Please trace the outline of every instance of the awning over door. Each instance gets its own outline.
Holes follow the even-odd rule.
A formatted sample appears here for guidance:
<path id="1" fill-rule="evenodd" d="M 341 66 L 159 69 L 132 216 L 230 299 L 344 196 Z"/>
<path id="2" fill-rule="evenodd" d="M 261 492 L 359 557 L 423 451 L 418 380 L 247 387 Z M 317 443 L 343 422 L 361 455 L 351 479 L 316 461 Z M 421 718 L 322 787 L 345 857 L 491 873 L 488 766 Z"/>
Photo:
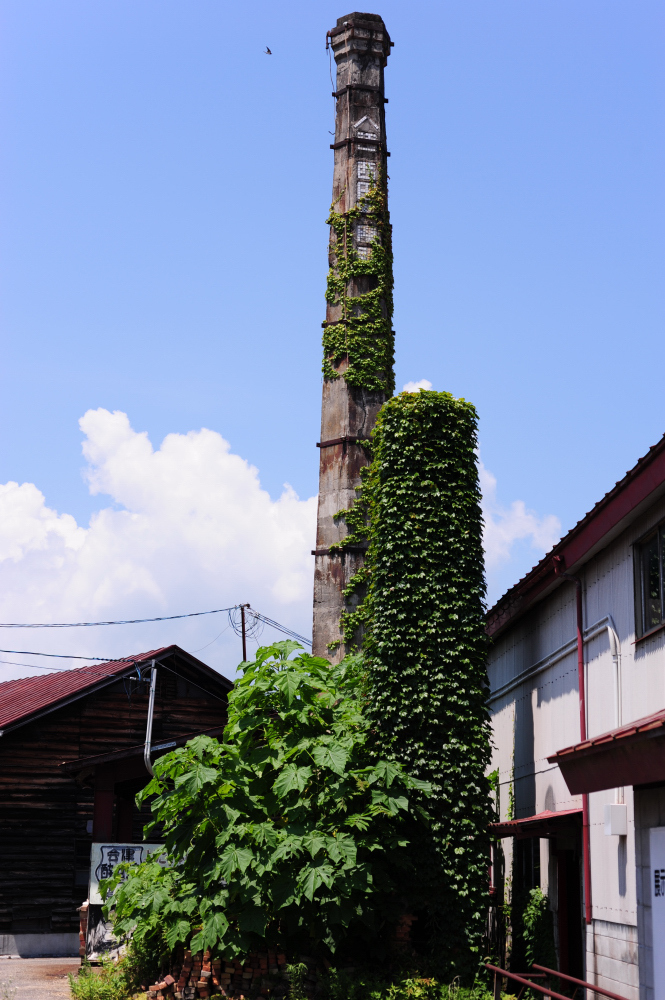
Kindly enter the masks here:
<path id="1" fill-rule="evenodd" d="M 575 809 L 556 811 L 547 810 L 541 813 L 525 818 L 490 824 L 489 828 L 490 834 L 503 838 L 512 836 L 518 839 L 533 838 L 547 838 L 551 836 L 561 835 L 569 828 L 578 826 L 581 821 L 582 809 Z"/>
<path id="2" fill-rule="evenodd" d="M 548 762 L 558 764 L 571 794 L 587 793 L 617 787 L 665 781 L 665 709 L 659 712 L 560 751 L 548 758 Z"/>

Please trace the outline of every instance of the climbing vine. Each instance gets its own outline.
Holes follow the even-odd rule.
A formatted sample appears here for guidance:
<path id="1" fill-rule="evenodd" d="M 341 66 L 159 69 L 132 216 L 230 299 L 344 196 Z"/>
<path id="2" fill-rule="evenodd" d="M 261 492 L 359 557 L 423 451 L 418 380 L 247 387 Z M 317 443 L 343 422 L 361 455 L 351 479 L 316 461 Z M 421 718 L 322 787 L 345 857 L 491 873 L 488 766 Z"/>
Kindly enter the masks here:
<path id="1" fill-rule="evenodd" d="M 347 614 L 344 624 L 347 637 L 362 623 L 366 631 L 363 645 L 370 687 L 369 703 L 378 745 L 387 748 L 413 774 L 432 783 L 433 793 L 427 805 L 433 821 L 429 833 L 412 839 L 416 875 L 407 887 L 410 904 L 419 914 L 420 945 L 441 960 L 446 972 L 472 975 L 480 959 L 488 894 L 488 822 L 493 818 L 489 784 L 485 772 L 491 755 L 486 695 L 482 521 L 476 459 L 476 414 L 473 405 L 443 392 L 402 393 L 383 404 L 373 436 L 373 459 L 365 475 L 358 503 L 347 520 L 357 538 L 364 532 L 370 541 L 363 580 L 368 583 L 367 596 L 359 608 Z"/>
<path id="2" fill-rule="evenodd" d="M 392 247 L 385 181 L 380 176 L 373 180 L 369 192 L 360 199 L 354 209 L 338 214 L 333 203 L 327 223 L 331 226 L 330 265 L 327 282 L 326 299 L 329 304 L 339 307 L 341 315 L 337 321 L 324 324 L 323 345 L 323 374 L 326 379 L 337 379 L 342 374 L 348 384 L 390 395 L 394 390 L 393 364 L 394 360 Z M 367 259 L 361 255 L 355 245 L 354 237 L 359 226 L 368 227 L 372 234 Z M 367 286 L 367 290 L 354 294 L 353 287 L 359 285 Z M 341 372 L 337 369 L 345 359 L 348 366 Z"/>

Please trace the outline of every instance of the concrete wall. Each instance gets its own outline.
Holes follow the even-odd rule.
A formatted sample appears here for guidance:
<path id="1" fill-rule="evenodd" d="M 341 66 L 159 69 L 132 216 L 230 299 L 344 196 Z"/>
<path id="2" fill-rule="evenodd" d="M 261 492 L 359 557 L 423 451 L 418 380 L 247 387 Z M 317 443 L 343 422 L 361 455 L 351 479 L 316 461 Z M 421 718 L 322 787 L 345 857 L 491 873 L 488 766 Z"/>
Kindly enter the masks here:
<path id="1" fill-rule="evenodd" d="M 587 928 L 587 979 L 600 987 L 625 997 L 629 1000 L 636 1000 L 640 997 L 638 954 L 638 930 L 636 926 L 594 919 L 593 923 Z"/>
<path id="2" fill-rule="evenodd" d="M 46 957 L 74 957 L 79 955 L 79 933 L 32 933 L 30 934 L 0 934 L 0 955 L 11 955 L 23 958 Z"/>

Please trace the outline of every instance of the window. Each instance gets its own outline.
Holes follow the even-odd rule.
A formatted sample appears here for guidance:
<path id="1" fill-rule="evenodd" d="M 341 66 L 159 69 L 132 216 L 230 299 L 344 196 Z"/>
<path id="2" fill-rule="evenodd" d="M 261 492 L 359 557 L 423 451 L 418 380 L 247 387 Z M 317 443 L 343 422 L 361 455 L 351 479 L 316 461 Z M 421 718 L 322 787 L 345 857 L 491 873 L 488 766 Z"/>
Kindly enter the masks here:
<path id="1" fill-rule="evenodd" d="M 665 574 L 665 526 L 661 526 L 639 546 L 637 564 L 639 600 L 638 605 L 639 621 L 641 635 L 665 622 L 664 580 Z"/>

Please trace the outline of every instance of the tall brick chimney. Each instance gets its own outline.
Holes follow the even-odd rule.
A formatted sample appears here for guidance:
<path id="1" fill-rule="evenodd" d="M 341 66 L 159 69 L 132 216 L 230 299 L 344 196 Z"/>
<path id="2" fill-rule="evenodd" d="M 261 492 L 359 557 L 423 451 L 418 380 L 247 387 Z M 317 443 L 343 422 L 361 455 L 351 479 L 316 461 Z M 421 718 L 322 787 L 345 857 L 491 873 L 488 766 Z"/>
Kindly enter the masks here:
<path id="1" fill-rule="evenodd" d="M 333 191 L 329 252 L 330 256 L 324 347 L 319 490 L 313 613 L 313 652 L 339 660 L 347 650 L 341 640 L 340 615 L 358 602 L 360 591 L 346 600 L 343 592 L 364 561 L 363 543 L 331 551 L 330 546 L 342 541 L 349 531 L 344 518 L 334 519 L 338 511 L 350 509 L 361 481 L 360 471 L 368 462 L 368 452 L 362 442 L 370 437 L 379 408 L 393 392 L 392 267 L 390 228 L 387 207 L 387 158 L 385 124 L 384 71 L 392 44 L 380 15 L 355 12 L 339 19 L 328 36 L 337 67 Z"/>

